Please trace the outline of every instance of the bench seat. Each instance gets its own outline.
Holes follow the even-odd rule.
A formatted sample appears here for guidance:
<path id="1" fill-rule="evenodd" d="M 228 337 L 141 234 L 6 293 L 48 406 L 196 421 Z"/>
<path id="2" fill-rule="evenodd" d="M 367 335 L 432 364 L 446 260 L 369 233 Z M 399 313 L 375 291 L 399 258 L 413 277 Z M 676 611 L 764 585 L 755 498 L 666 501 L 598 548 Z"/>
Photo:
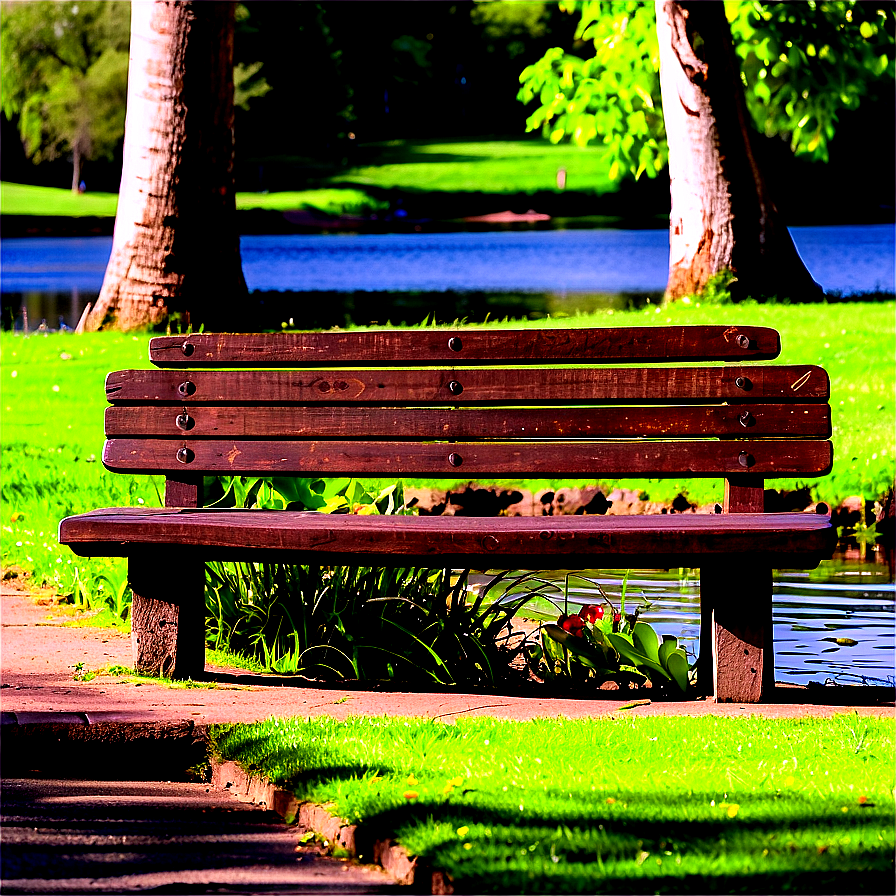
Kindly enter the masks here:
<path id="1" fill-rule="evenodd" d="M 673 514 L 642 516 L 573 515 L 550 517 L 370 516 L 305 512 L 200 508 L 121 508 L 101 509 L 63 520 L 59 538 L 77 554 L 85 556 L 128 556 L 141 547 L 172 548 L 179 552 L 198 550 L 205 559 L 272 559 L 300 563 L 342 563 L 348 559 L 359 565 L 388 565 L 383 561 L 488 568 L 509 564 L 562 569 L 572 564 L 580 568 L 724 566 L 741 560 L 745 554 L 778 567 L 813 568 L 831 553 L 837 536 L 828 516 L 809 513 L 710 514 Z"/>

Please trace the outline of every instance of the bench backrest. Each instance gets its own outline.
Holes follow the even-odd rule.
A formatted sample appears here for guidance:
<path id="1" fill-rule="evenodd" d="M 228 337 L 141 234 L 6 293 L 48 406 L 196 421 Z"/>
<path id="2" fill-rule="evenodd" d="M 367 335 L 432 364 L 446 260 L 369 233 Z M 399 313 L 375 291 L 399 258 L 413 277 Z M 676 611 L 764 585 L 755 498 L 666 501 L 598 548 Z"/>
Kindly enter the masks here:
<path id="1" fill-rule="evenodd" d="M 241 335 L 205 334 L 151 339 L 150 358 L 161 369 L 117 371 L 108 375 L 104 464 L 113 471 L 166 474 L 168 505 L 198 506 L 202 476 L 230 474 L 449 478 L 477 481 L 565 476 L 606 481 L 618 477 L 725 477 L 725 511 L 761 511 L 764 477 L 825 475 L 832 466 L 829 379 L 817 366 L 755 364 L 780 354 L 778 332 L 762 327 L 704 326 L 582 329 L 430 329 Z"/>

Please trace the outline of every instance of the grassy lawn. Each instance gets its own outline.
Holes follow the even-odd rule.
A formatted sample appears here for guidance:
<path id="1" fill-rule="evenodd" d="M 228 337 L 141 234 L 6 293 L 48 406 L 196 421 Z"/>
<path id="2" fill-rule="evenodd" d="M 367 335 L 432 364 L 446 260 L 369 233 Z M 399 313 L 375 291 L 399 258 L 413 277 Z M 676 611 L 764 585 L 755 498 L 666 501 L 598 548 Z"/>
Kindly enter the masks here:
<path id="1" fill-rule="evenodd" d="M 262 193 L 236 193 L 237 210 L 260 209 L 279 211 L 307 209 L 333 215 L 369 214 L 386 208 L 389 204 L 375 194 L 383 190 L 399 189 L 412 192 L 452 193 L 481 192 L 514 195 L 545 191 L 558 192 L 557 171 L 563 167 L 567 174 L 567 190 L 599 194 L 615 190 L 608 178 L 601 148 L 582 148 L 566 145 L 556 146 L 536 138 L 498 141 L 457 142 L 395 141 L 358 147 L 359 163 L 336 173 L 318 171 L 303 190 Z M 82 216 L 115 217 L 117 194 L 103 193 L 74 194 L 70 190 L 2 182 L 0 186 L 0 212 L 5 215 Z M 295 159 L 298 172 L 301 160 Z"/>
<path id="2" fill-rule="evenodd" d="M 356 166 L 328 178 L 331 185 L 349 183 L 387 189 L 397 188 L 423 192 L 482 192 L 513 194 L 529 194 L 541 191 L 558 191 L 557 171 L 565 168 L 567 189 L 601 194 L 615 189 L 608 176 L 602 147 L 580 148 L 566 144 L 554 145 L 542 140 L 518 139 L 501 141 L 467 141 L 433 142 L 400 140 L 359 148 L 371 157 L 369 163 Z"/>
<path id="3" fill-rule="evenodd" d="M 101 217 L 115 217 L 118 195 L 114 193 L 90 193 L 78 194 L 65 189 L 1 182 L 0 187 L 0 212 L 4 215 L 28 215 L 70 217 L 96 216 Z"/>
<path id="4" fill-rule="evenodd" d="M 458 718 L 454 724 L 435 720 L 377 718 L 284 720 L 214 729 L 215 752 L 268 776 L 306 800 L 328 804 L 345 820 L 381 834 L 394 834 L 405 849 L 453 875 L 459 892 L 552 893 L 835 893 L 890 892 L 894 861 L 894 721 L 843 714 L 830 720 L 717 719 L 711 717 L 509 721 Z"/>
<path id="5" fill-rule="evenodd" d="M 61 517 L 102 506 L 159 505 L 162 478 L 107 473 L 100 463 L 103 441 L 104 377 L 111 369 L 148 367 L 147 337 L 116 334 L 35 334 L 25 338 L 6 332 L 0 334 L 2 357 L 2 491 L 0 497 L 3 566 L 18 565 L 35 572 L 35 579 L 72 592 L 76 574 L 82 579 L 87 569 L 110 576 L 106 587 L 117 590 L 124 574 L 122 561 L 114 559 L 80 560 L 56 544 L 56 528 Z M 634 312 L 600 312 L 568 320 L 539 322 L 541 326 L 608 326 L 716 323 L 720 320 L 777 327 L 781 332 L 786 362 L 822 364 L 831 374 L 835 459 L 833 474 L 810 484 L 818 499 L 834 504 L 855 493 L 875 500 L 893 483 L 896 421 L 893 365 L 880 360 L 894 357 L 894 301 L 807 305 L 747 305 L 725 308 L 677 304 L 668 308 Z M 670 501 L 682 491 L 700 505 L 719 499 L 722 485 L 716 480 L 620 480 L 603 484 L 646 491 L 653 501 Z M 590 483 L 537 480 L 514 484 L 533 489 Z M 793 488 L 796 481 L 784 480 L 769 485 Z M 524 322 L 504 322 L 503 326 L 529 326 Z"/>

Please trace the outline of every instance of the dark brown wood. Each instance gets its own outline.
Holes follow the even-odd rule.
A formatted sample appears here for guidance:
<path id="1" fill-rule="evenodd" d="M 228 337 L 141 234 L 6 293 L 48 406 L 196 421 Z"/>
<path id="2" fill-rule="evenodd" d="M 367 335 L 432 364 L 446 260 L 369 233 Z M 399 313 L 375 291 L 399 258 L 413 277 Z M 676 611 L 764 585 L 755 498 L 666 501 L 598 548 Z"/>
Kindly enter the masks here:
<path id="1" fill-rule="evenodd" d="M 389 408 L 349 406 L 208 406 L 192 405 L 185 416 L 182 408 L 166 406 L 109 406 L 105 412 L 106 437 L 149 436 L 175 438 L 324 438 L 501 440 L 511 438 L 542 438 L 675 437 L 716 436 L 720 437 L 805 436 L 830 437 L 830 407 L 825 404 L 750 404 L 744 405 L 565 408 Z"/>
<path id="2" fill-rule="evenodd" d="M 764 509 L 764 480 L 761 475 L 751 475 L 736 475 L 726 477 L 723 507 L 723 511 L 727 513 L 761 513 Z"/>
<path id="3" fill-rule="evenodd" d="M 316 371 L 184 371 L 136 370 L 111 372 L 106 379 L 106 394 L 110 402 L 165 402 L 183 407 L 198 403 L 246 404 L 321 403 L 354 403 L 388 405 L 431 403 L 457 405 L 487 403 L 538 405 L 562 402 L 689 402 L 728 401 L 745 402 L 798 400 L 802 402 L 829 398 L 829 381 L 825 370 L 814 365 L 757 367 L 741 366 L 654 368 L 559 368 L 411 370 L 407 369 Z"/>
<path id="4" fill-rule="evenodd" d="M 836 534 L 827 517 L 814 514 L 680 514 L 621 517 L 586 516 L 487 518 L 428 516 L 367 516 L 269 511 L 145 508 L 112 508 L 68 518 L 60 525 L 60 542 L 87 555 L 96 550 L 128 553 L 149 545 L 201 549 L 204 556 L 237 555 L 276 551 L 326 562 L 331 555 L 353 555 L 358 563 L 371 557 L 398 565 L 408 556 L 441 561 L 443 557 L 479 559 L 485 567 L 511 557 L 515 562 L 543 564 L 551 557 L 587 557 L 591 562 L 631 555 L 680 559 L 680 565 L 702 566 L 712 558 L 728 560 L 775 556 L 790 565 L 792 557 L 827 556 Z"/>
<path id="5" fill-rule="evenodd" d="M 184 474 L 178 471 L 166 477 L 164 501 L 166 507 L 202 507 L 202 475 Z"/>
<path id="6" fill-rule="evenodd" d="M 829 441 L 797 440 L 662 441 L 478 442 L 425 443 L 415 442 L 196 440 L 112 439 L 104 443 L 103 464 L 115 472 L 168 472 L 185 468 L 208 474 L 256 473 L 260 475 L 369 476 L 398 477 L 424 475 L 438 477 L 465 478 L 573 475 L 602 477 L 628 475 L 661 476 L 684 473 L 699 477 L 728 475 L 749 468 L 757 475 L 824 475 L 831 470 L 833 450 Z"/>
<path id="7" fill-rule="evenodd" d="M 780 351 L 779 333 L 766 327 L 718 326 L 499 330 L 495 329 L 436 329 L 260 334 L 199 334 L 153 338 L 150 342 L 150 357 L 154 364 L 167 367 L 218 366 L 313 366 L 349 364 L 501 364 L 510 362 L 631 361 L 642 363 L 660 361 L 764 359 L 777 357 Z"/>
<path id="8" fill-rule="evenodd" d="M 156 550 L 150 552 L 134 551 L 129 555 L 128 574 L 133 593 L 131 609 L 131 635 L 135 669 L 142 674 L 178 679 L 199 678 L 204 670 L 204 636 L 205 618 L 204 589 L 204 564 L 195 556 L 188 556 L 177 550 Z"/>
<path id="9" fill-rule="evenodd" d="M 774 661 L 772 627 L 772 567 L 751 559 L 732 564 L 731 569 L 707 568 L 701 570 L 701 619 L 708 620 L 703 602 L 705 595 L 707 605 L 712 607 L 713 666 L 714 670 L 713 689 L 717 702 L 755 703 L 772 692 L 774 685 Z"/>

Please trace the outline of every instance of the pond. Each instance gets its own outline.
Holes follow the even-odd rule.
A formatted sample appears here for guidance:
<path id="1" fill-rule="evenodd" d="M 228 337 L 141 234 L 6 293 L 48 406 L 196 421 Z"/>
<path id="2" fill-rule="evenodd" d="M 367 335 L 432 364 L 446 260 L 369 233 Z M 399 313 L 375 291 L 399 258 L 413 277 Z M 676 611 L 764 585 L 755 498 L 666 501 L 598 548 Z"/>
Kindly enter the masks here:
<path id="1" fill-rule="evenodd" d="M 242 329 L 277 328 L 290 318 L 296 327 L 321 327 L 372 322 L 417 323 L 428 316 L 443 321 L 511 316 L 558 316 L 601 307 L 624 307 L 661 296 L 668 271 L 668 235 L 666 230 L 625 230 L 597 229 L 393 234 L 330 234 L 242 237 L 241 246 L 245 277 L 256 298 L 252 314 L 235 313 Z M 50 329 L 76 325 L 84 305 L 97 297 L 111 246 L 111 237 L 9 239 L 0 244 L 0 266 L 4 327 L 24 325 L 23 307 L 32 328 L 45 320 Z M 845 294 L 896 291 L 894 227 L 887 225 L 792 228 L 795 243 L 815 278 L 829 291 Z"/>

